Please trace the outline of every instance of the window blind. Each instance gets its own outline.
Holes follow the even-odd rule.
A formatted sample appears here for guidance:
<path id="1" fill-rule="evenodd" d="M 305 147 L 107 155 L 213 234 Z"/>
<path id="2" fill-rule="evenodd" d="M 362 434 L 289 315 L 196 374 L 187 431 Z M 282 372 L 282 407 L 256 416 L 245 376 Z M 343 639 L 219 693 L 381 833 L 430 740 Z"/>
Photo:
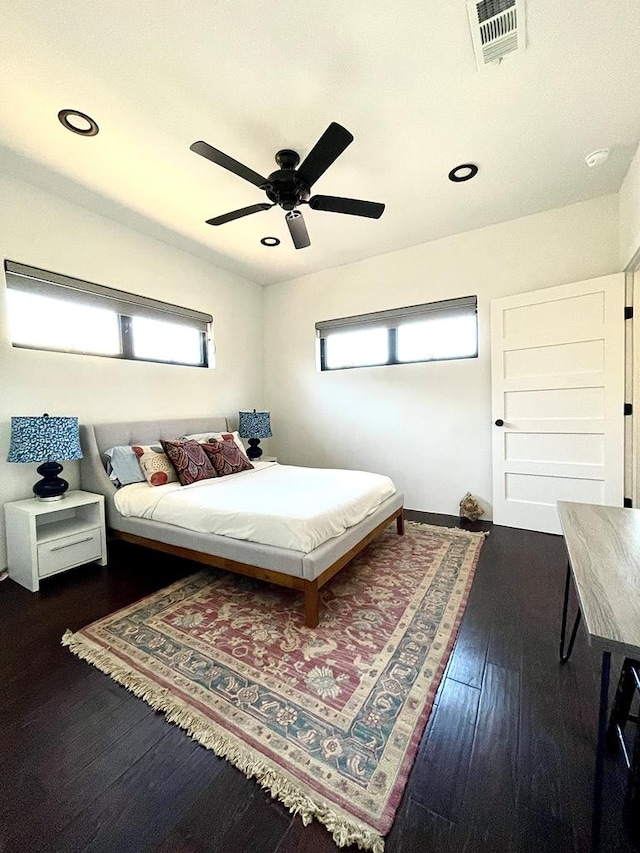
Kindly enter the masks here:
<path id="1" fill-rule="evenodd" d="M 7 260 L 4 262 L 7 287 L 22 291 L 109 309 L 121 314 L 166 321 L 187 325 L 205 334 L 208 330 L 208 325 L 214 318 L 209 314 L 158 300 L 123 291 L 19 263 Z"/>
<path id="2" fill-rule="evenodd" d="M 467 296 L 453 299 L 415 305 L 316 322 L 315 327 L 317 336 L 322 338 L 333 332 L 361 329 L 368 327 L 396 328 L 402 323 L 424 320 L 435 316 L 444 317 L 466 316 L 475 314 L 477 310 L 477 296 Z"/>

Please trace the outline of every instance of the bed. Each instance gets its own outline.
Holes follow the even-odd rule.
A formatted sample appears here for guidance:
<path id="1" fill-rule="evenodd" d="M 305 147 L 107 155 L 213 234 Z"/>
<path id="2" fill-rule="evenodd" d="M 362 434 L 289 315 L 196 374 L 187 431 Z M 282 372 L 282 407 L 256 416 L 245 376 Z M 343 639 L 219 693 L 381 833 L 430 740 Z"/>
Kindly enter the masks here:
<path id="1" fill-rule="evenodd" d="M 114 446 L 158 443 L 159 439 L 174 440 L 181 436 L 207 432 L 229 432 L 226 418 L 193 418 L 187 419 L 80 425 L 80 433 L 83 455 L 80 465 L 82 489 L 104 495 L 107 525 L 111 537 L 297 590 L 303 592 L 305 624 L 312 629 L 319 623 L 319 589 L 394 520 L 398 534 L 403 535 L 403 495 L 397 491 L 385 498 L 361 520 L 309 550 L 304 547 L 285 547 L 177 525 L 164 520 L 123 514 L 116 506 L 117 487 L 109 478 L 105 466 L 105 451 Z M 268 474 L 257 471 L 244 474 L 247 481 L 252 477 L 265 479 Z M 244 475 L 235 474 L 221 479 L 227 481 Z M 127 506 L 119 494 L 119 505 Z M 131 485 L 124 488 L 134 491 Z"/>

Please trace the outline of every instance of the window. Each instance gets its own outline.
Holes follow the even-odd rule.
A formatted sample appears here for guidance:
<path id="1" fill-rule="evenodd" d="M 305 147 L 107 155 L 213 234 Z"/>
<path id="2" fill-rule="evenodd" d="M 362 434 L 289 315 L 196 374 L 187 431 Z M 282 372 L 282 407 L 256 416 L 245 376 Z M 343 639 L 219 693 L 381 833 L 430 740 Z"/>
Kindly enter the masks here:
<path id="1" fill-rule="evenodd" d="M 10 335 L 13 346 L 205 367 L 209 366 L 208 345 L 210 334 L 211 315 L 5 260 Z"/>
<path id="2" fill-rule="evenodd" d="M 321 370 L 332 370 L 358 367 L 477 357 L 477 297 L 471 296 L 330 320 L 316 323 L 316 333 L 319 340 Z"/>

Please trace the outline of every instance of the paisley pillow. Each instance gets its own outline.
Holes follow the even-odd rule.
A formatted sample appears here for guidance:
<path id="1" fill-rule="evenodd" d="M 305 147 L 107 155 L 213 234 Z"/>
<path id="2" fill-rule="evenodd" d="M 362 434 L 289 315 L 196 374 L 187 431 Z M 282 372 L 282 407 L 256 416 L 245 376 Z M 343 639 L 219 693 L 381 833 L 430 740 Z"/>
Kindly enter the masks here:
<path id="1" fill-rule="evenodd" d="M 162 440 L 161 443 L 163 448 L 174 467 L 181 485 L 185 486 L 198 481 L 218 476 L 209 458 L 203 449 L 203 445 L 194 440 L 182 441 L 168 441 Z"/>
<path id="2" fill-rule="evenodd" d="M 210 460 L 218 477 L 241 472 L 247 470 L 252 470 L 254 467 L 244 453 L 239 450 L 236 443 L 232 440 L 223 440 L 219 441 L 215 441 L 204 443 L 200 445 Z"/>
<path id="3" fill-rule="evenodd" d="M 142 471 L 149 485 L 154 486 L 164 485 L 168 483 L 178 482 L 178 477 L 176 471 L 168 457 L 160 445 L 152 445 L 148 446 L 132 445 L 132 449 L 138 458 Z"/>

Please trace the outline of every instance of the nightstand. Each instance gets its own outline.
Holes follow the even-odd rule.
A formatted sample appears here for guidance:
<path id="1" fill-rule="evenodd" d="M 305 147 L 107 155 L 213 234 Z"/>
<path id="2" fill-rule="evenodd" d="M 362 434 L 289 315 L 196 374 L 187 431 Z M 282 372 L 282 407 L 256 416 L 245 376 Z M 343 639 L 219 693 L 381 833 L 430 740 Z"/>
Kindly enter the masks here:
<path id="1" fill-rule="evenodd" d="M 266 462 L 273 462 L 277 463 L 277 456 L 271 456 L 263 455 L 257 460 L 255 461 Z"/>
<path id="2" fill-rule="evenodd" d="M 40 580 L 83 564 L 95 561 L 106 566 L 107 560 L 104 504 L 104 496 L 82 491 L 69 491 L 60 501 L 44 501 L 37 499 L 28 499 L 5 504 L 5 513 L 9 576 L 15 581 L 33 592 L 39 589 Z"/>

